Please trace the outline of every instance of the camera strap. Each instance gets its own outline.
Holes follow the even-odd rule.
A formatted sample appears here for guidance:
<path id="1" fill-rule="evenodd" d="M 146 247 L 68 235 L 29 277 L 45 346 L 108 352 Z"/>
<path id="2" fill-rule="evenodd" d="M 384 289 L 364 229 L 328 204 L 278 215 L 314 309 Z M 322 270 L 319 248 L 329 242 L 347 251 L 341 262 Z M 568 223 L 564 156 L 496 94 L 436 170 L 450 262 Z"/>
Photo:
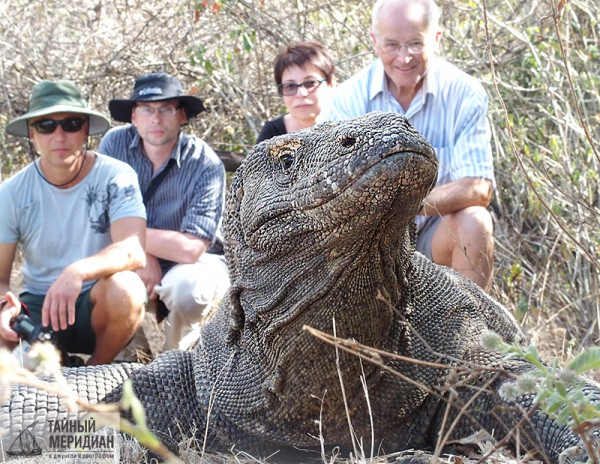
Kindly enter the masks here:
<path id="1" fill-rule="evenodd" d="M 146 207 L 150 200 L 154 195 L 156 191 L 172 167 L 176 162 L 173 158 L 169 158 L 167 164 L 159 174 L 153 179 L 151 181 L 145 192 L 143 194 L 143 202 Z"/>

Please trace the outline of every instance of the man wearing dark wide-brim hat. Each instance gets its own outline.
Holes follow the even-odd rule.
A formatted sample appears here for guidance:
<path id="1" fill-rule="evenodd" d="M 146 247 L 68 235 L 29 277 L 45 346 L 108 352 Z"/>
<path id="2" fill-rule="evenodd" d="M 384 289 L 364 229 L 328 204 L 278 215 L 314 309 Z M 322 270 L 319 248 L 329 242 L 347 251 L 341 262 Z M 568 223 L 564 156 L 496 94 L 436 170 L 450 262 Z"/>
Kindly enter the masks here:
<path id="1" fill-rule="evenodd" d="M 194 323 L 203 322 L 210 312 L 213 303 L 222 297 L 229 285 L 227 269 L 223 258 L 220 231 L 225 196 L 225 168 L 215 152 L 200 138 L 183 133 L 180 128 L 204 109 L 202 101 L 195 96 L 184 94 L 181 81 L 165 73 L 150 73 L 136 79 L 131 99 L 114 99 L 109 102 L 110 113 L 115 120 L 129 124 L 112 129 L 102 139 L 99 151 L 126 162 L 137 172 L 148 215 L 146 249 L 147 265 L 137 273 L 144 281 L 149 298 L 149 306 L 157 310 L 158 320 L 167 316 L 165 349 L 186 348 L 184 337 Z"/>
<path id="2" fill-rule="evenodd" d="M 146 295 L 142 281 L 134 271 L 146 264 L 144 251 L 146 215 L 135 172 L 126 164 L 87 149 L 88 135 L 101 135 L 109 128 L 109 121 L 101 114 L 90 109 L 76 86 L 70 81 L 41 81 L 33 87 L 27 112 L 6 125 L 6 133 L 28 139 L 33 162 L 0 185 L 0 332 L 0 346 L 11 348 L 20 340 L 9 322 L 21 312 L 30 316 L 36 324 L 51 327 L 58 342 L 68 353 L 86 353 L 91 355 L 87 364 L 109 363 L 132 337 L 142 322 Z M 18 244 L 24 253 L 23 291 L 17 299 L 10 289 L 10 277 Z"/>

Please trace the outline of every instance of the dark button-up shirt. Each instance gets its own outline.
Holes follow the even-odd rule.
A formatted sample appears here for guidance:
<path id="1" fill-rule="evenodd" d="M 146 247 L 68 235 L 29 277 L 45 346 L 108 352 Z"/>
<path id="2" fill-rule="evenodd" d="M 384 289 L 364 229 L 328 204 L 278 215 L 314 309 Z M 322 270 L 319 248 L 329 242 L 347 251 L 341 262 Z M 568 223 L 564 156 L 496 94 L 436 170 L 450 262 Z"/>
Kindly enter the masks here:
<path id="1" fill-rule="evenodd" d="M 147 211 L 147 226 L 151 228 L 189 233 L 210 241 L 222 240 L 221 228 L 225 191 L 225 170 L 222 162 L 213 150 L 200 138 L 181 133 L 168 161 L 154 173 L 152 163 L 143 152 L 141 139 L 134 125 L 126 125 L 111 129 L 102 139 L 98 151 L 128 163 L 137 172 L 141 193 L 145 193 L 152 180 L 166 168 L 169 163 L 173 164 L 146 205 Z M 175 264 L 161 259 L 161 266 L 164 272 Z"/>

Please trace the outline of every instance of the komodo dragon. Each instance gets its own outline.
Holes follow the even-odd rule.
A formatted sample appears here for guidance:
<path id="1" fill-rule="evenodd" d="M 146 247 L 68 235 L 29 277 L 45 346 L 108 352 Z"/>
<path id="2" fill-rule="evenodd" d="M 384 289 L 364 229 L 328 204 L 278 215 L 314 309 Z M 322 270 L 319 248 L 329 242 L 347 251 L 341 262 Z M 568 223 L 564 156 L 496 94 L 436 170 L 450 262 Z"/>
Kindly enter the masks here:
<path id="1" fill-rule="evenodd" d="M 264 456 L 282 448 L 317 448 L 319 434 L 327 447 L 352 448 L 347 415 L 366 450 L 373 435 L 376 449 L 387 451 L 433 448 L 454 421 L 451 438 L 464 437 L 484 428 L 500 439 L 522 419 L 532 403 L 532 395 L 521 396 L 515 404 L 503 400 L 497 392 L 501 385 L 512 380 L 511 374 L 532 368 L 522 361 L 503 361 L 501 355 L 480 346 L 480 334 L 491 329 L 511 343 L 526 339 L 507 310 L 458 273 L 433 264 L 414 250 L 414 218 L 436 179 L 437 161 L 432 147 L 399 114 L 373 113 L 352 120 L 323 124 L 257 144 L 237 172 L 228 195 L 224 226 L 227 260 L 233 284 L 213 319 L 202 328 L 200 342 L 191 352 L 168 351 L 148 365 L 127 364 L 65 369 L 64 374 L 80 394 L 92 401 L 116 402 L 121 396 L 120 385 L 128 376 L 146 409 L 148 426 L 163 437 L 169 435 L 175 440 L 192 433 L 211 450 L 239 449 Z M 520 429 L 520 450 L 536 449 L 547 462 L 558 462 L 559 453 L 581 442 L 577 436 L 536 410 Z M 11 401 L 2 408 L 2 426 L 20 428 L 56 415 L 57 401 L 30 387 L 14 386 Z M 332 334 L 335 327 L 336 336 L 417 360 L 421 363 L 382 357 L 383 367 L 342 351 L 337 359 L 335 347 L 308 334 L 304 325 Z M 470 376 L 452 370 L 465 364 L 504 367 L 496 372 L 471 370 Z M 600 390 L 590 383 L 589 395 L 599 401 Z"/>

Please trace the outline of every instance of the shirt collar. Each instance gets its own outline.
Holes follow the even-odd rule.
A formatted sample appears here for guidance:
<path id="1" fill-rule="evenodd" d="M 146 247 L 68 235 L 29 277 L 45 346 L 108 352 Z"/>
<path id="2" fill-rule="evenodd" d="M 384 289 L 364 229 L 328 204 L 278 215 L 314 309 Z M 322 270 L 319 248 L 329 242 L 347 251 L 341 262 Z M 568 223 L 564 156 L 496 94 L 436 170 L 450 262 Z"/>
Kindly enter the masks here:
<path id="1" fill-rule="evenodd" d="M 385 88 L 385 71 L 381 59 L 377 59 L 372 79 L 369 90 L 369 100 L 375 99 L 379 94 L 384 92 Z"/>
<path id="2" fill-rule="evenodd" d="M 181 167 L 181 157 L 183 137 L 184 134 L 180 131 L 178 135 L 177 141 L 171 154 L 170 159 L 175 159 L 176 162 L 178 167 Z"/>
<path id="3" fill-rule="evenodd" d="M 436 82 L 439 82 L 439 64 L 440 60 L 438 56 L 433 56 L 429 62 L 429 67 L 425 76 L 423 84 L 422 89 L 425 95 L 431 94 L 434 98 L 437 93 L 437 89 Z"/>

